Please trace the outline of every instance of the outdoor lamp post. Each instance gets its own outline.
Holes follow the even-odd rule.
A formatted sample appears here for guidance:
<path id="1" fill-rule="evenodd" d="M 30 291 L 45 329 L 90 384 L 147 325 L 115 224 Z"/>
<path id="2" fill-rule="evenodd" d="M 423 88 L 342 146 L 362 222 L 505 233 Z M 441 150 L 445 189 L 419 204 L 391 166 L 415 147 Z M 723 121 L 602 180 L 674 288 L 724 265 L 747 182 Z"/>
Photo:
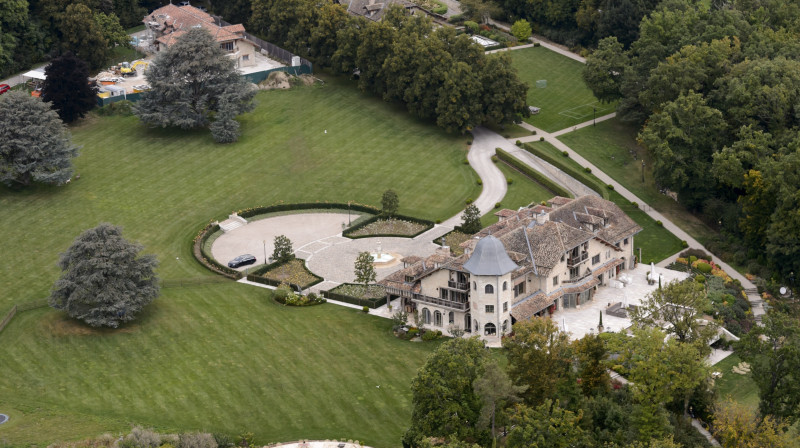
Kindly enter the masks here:
<path id="1" fill-rule="evenodd" d="M 351 201 L 348 201 L 348 226 L 352 225 L 351 224 L 351 222 L 350 207 Z"/>
<path id="2" fill-rule="evenodd" d="M 644 183 L 644 174 L 645 162 L 646 161 L 642 160 L 642 172 L 641 176 L 642 180 L 642 183 Z"/>
<path id="3" fill-rule="evenodd" d="M 267 262 L 267 257 L 266 244 L 266 240 L 262 240 L 263 242 L 264 253 L 265 259 L 264 263 L 266 266 Z"/>
<path id="4" fill-rule="evenodd" d="M 593 107 L 593 126 L 596 126 L 596 107 Z"/>

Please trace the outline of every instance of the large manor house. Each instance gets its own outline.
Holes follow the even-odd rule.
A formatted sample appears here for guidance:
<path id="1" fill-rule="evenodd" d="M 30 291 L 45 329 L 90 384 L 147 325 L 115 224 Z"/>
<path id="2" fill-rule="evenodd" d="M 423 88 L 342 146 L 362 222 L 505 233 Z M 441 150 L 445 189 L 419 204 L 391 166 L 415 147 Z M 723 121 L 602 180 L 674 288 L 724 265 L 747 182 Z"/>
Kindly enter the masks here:
<path id="1" fill-rule="evenodd" d="M 404 267 L 381 281 L 390 299 L 400 298 L 403 309 L 408 312 L 418 311 L 423 327 L 444 330 L 458 328 L 489 341 L 495 341 L 510 332 L 514 322 L 550 314 L 561 308 L 573 308 L 592 300 L 596 290 L 635 265 L 634 250 L 634 235 L 643 230 L 614 203 L 595 196 L 586 196 L 573 199 L 556 196 L 543 205 L 517 210 L 497 211 L 500 221 L 484 229 L 462 244 L 464 255 L 452 256 L 449 248 L 444 247 L 425 259 L 413 256 L 403 258 Z"/>

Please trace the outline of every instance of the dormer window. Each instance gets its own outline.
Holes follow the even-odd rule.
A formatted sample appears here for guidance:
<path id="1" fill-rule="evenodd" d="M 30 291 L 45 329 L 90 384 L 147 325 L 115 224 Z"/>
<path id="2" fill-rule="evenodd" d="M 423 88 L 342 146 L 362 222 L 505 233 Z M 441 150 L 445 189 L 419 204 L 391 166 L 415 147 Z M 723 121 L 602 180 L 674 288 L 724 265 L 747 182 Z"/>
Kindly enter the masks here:
<path id="1" fill-rule="evenodd" d="M 405 278 L 405 282 L 413 282 L 413 277 L 411 276 L 406 275 Z"/>

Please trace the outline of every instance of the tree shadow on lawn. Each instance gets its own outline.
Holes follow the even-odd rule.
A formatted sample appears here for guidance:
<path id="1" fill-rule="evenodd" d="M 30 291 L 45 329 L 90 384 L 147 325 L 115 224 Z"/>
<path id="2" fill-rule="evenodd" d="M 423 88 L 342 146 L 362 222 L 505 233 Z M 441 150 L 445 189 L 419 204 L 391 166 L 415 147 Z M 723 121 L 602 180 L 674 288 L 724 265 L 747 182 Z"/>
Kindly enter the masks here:
<path id="1" fill-rule="evenodd" d="M 88 325 L 77 319 L 69 317 L 66 312 L 55 310 L 51 310 L 43 316 L 39 323 L 41 331 L 46 335 L 58 338 L 62 337 L 79 336 L 108 336 L 118 334 L 128 334 L 137 333 L 141 330 L 143 326 L 152 325 L 161 318 L 162 310 L 158 303 L 154 302 L 143 309 L 143 310 L 133 321 L 125 323 L 117 328 L 99 327 L 93 327 Z"/>

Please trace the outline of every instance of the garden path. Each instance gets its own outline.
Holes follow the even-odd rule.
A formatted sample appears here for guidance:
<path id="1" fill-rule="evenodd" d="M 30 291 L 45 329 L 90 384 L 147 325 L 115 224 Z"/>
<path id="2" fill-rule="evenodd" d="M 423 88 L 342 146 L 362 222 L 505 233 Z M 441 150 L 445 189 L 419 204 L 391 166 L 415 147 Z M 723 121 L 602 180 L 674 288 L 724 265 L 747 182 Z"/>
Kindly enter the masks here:
<path id="1" fill-rule="evenodd" d="M 754 284 L 743 275 L 713 254 L 694 238 L 646 203 L 640 198 L 562 142 L 556 137 L 571 131 L 591 125 L 594 121 L 588 121 L 554 133 L 546 132 L 526 123 L 520 125 L 527 129 L 537 131 L 537 135 L 515 139 L 524 142 L 537 141 L 542 137 L 560 151 L 566 151 L 570 157 L 582 166 L 590 168 L 595 175 L 606 184 L 610 184 L 626 199 L 632 202 L 636 202 L 643 211 L 656 221 L 661 221 L 664 227 L 679 238 L 687 242 L 689 247 L 700 249 L 710 254 L 713 261 L 733 278 L 739 280 L 746 291 L 756 321 L 760 323 L 762 317 L 765 313 L 762 300 L 758 295 Z M 675 254 L 657 264 L 663 267 L 673 262 L 679 254 Z M 530 162 L 527 157 L 518 159 L 535 168 Z M 600 118 L 605 119 L 612 118 L 610 114 Z"/>

